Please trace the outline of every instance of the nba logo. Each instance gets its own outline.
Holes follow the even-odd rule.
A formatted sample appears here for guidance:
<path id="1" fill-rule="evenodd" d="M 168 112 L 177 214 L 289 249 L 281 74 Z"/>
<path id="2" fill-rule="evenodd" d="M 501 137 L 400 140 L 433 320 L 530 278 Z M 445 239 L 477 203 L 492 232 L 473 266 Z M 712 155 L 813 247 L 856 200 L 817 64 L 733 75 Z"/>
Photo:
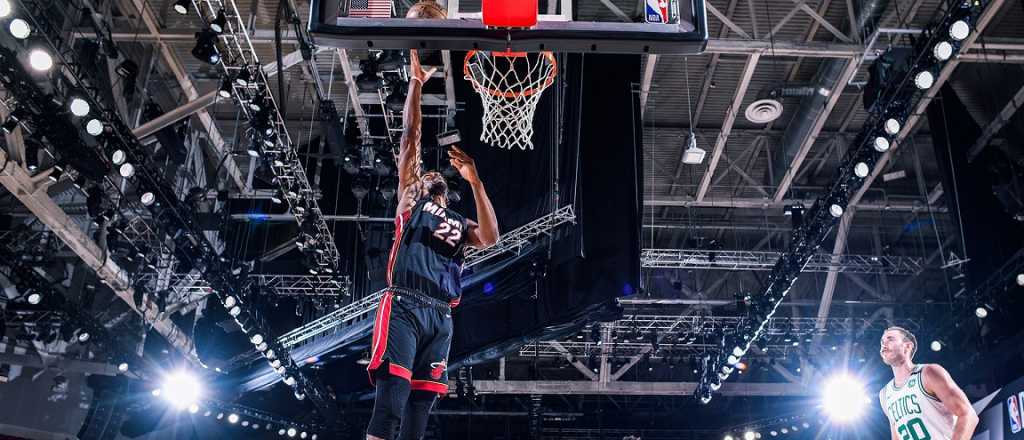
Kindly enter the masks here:
<path id="1" fill-rule="evenodd" d="M 665 24 L 669 23 L 669 0 L 645 0 L 646 5 L 645 18 L 647 23 L 661 23 Z"/>
<path id="2" fill-rule="evenodd" d="M 1015 434 L 1021 431 L 1024 424 L 1022 421 L 1022 417 L 1021 410 L 1018 403 L 1018 396 L 1012 394 L 1007 400 L 1007 407 L 1009 415 L 1009 420 L 1011 432 Z"/>

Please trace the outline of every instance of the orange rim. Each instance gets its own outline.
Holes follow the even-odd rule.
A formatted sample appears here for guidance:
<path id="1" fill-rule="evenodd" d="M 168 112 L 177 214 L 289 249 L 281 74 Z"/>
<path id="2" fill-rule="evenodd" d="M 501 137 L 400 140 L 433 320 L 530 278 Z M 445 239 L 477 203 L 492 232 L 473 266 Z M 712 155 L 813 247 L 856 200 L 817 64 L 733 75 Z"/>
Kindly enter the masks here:
<path id="1" fill-rule="evenodd" d="M 541 56 L 545 57 L 552 66 L 551 72 L 541 85 L 521 92 L 515 92 L 496 90 L 485 87 L 475 81 L 470 74 L 469 69 L 470 60 L 480 51 L 476 50 L 470 50 L 466 55 L 464 62 L 464 77 L 471 82 L 478 88 L 493 96 L 507 98 L 526 97 L 541 92 L 552 84 L 557 75 L 558 65 L 556 60 L 551 51 L 540 52 Z M 492 51 L 491 55 L 512 58 L 526 57 L 528 52 L 516 52 L 510 51 L 498 52 Z"/>

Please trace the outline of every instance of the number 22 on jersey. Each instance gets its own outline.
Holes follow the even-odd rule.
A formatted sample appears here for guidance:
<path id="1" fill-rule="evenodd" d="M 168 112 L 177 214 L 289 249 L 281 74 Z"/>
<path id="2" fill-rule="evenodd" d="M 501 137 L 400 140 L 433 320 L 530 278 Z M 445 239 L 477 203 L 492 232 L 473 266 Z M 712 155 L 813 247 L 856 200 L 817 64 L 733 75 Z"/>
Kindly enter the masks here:
<path id="1" fill-rule="evenodd" d="M 441 222 L 438 227 L 433 233 L 434 236 L 439 239 L 446 242 L 453 247 L 458 245 L 460 238 L 461 240 L 462 231 L 457 228 L 453 228 L 448 222 Z"/>

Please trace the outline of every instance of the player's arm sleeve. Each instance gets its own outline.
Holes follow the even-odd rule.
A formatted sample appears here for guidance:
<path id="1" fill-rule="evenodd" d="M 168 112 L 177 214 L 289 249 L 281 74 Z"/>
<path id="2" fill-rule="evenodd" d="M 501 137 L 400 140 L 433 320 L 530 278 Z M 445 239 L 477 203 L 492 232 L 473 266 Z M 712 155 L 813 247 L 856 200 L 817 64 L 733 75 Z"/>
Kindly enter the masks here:
<path id="1" fill-rule="evenodd" d="M 946 370 L 939 365 L 929 364 L 924 367 L 922 374 L 923 388 L 925 392 L 937 398 L 951 412 L 957 417 L 952 440 L 969 440 L 972 436 L 979 419 L 977 415 L 962 389 L 958 386 Z"/>

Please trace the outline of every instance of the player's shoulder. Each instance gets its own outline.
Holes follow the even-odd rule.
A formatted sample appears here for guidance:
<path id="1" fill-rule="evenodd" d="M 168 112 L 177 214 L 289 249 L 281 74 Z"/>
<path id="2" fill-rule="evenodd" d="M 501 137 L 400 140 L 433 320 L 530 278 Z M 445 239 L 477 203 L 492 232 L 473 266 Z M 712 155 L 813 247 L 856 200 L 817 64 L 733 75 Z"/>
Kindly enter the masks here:
<path id="1" fill-rule="evenodd" d="M 919 370 L 922 375 L 930 376 L 948 374 L 947 370 L 939 364 L 933 363 L 919 365 Z"/>

